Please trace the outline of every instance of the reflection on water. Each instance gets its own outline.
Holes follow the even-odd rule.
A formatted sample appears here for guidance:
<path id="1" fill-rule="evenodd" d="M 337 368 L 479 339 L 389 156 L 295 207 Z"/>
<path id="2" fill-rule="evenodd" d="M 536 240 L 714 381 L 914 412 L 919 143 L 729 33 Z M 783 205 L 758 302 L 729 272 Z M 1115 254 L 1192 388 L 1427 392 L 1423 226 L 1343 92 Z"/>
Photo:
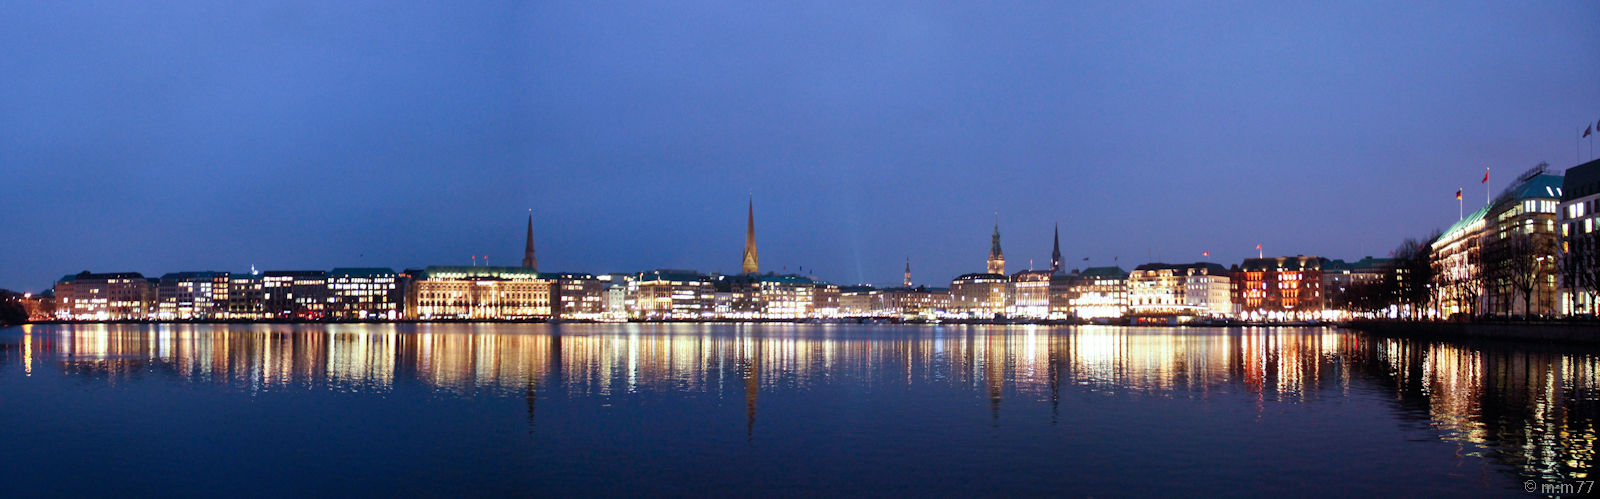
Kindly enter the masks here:
<path id="1" fill-rule="evenodd" d="M 1433 427 L 1441 439 L 1460 442 L 1464 453 L 1482 455 L 1523 476 L 1552 480 L 1587 479 L 1594 460 L 1597 355 L 1552 347 L 1436 343 L 1364 337 L 1334 329 L 1244 329 L 1222 330 L 1110 328 L 843 326 L 765 325 L 389 325 L 306 326 L 98 325 L 24 328 L 22 340 L 6 344 L 2 363 L 19 363 L 28 375 L 48 369 L 113 385 L 153 375 L 261 392 L 301 389 L 385 393 L 401 382 L 416 382 L 444 396 L 526 397 L 531 419 L 541 399 L 639 393 L 743 392 L 747 433 L 758 427 L 760 393 L 840 384 L 884 388 L 945 385 L 987 396 L 990 417 L 998 421 L 1009 398 L 1056 403 L 1064 390 L 1136 397 L 1207 397 L 1218 391 L 1249 394 L 1258 402 L 1297 403 L 1350 396 L 1353 385 L 1391 395 L 1402 416 Z"/>

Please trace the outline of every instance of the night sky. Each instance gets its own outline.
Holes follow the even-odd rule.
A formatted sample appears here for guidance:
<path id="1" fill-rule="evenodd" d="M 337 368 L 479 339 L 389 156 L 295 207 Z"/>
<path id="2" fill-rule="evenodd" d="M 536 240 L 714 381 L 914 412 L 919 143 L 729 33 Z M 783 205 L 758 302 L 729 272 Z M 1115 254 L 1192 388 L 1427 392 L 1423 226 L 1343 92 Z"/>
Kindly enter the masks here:
<path id="1" fill-rule="evenodd" d="M 897 283 L 908 255 L 918 282 L 944 286 L 957 274 L 982 271 L 997 211 L 1010 270 L 1048 267 L 1052 225 L 1059 223 L 1068 266 L 1145 263 L 1157 251 L 1163 261 L 1237 263 L 1263 244 L 1267 255 L 1384 256 L 1406 236 L 1421 236 L 1456 221 L 1455 189 L 1465 188 L 1468 213 L 1484 200 L 1483 169 L 1493 167 L 1493 190 L 1542 160 L 1562 170 L 1590 157 L 1588 138 L 1576 150 L 1574 128 L 1600 121 L 1600 2 L 1525 2 L 1218 3 L 1056 2 L 360 2 L 78 2 L 0 1 L 0 288 L 40 292 L 62 275 L 82 271 L 270 270 L 468 265 L 477 254 L 500 266 L 517 264 L 531 207 L 542 271 L 614 272 L 669 268 L 738 272 L 747 198 L 754 195 L 762 270 L 799 270 L 836 283 Z"/>

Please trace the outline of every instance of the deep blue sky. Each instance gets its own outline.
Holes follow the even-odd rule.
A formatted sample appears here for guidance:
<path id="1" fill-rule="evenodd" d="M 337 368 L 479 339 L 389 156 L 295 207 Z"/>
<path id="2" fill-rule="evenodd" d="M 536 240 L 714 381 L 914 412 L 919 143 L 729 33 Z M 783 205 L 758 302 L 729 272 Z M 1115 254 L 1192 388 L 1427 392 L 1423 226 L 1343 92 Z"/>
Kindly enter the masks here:
<path id="1" fill-rule="evenodd" d="M 734 272 L 740 265 L 746 195 L 754 193 L 763 268 L 808 271 L 836 283 L 895 283 L 908 254 L 919 282 L 946 284 L 953 275 L 982 270 L 997 209 L 1011 270 L 1048 266 L 1051 225 L 1058 222 L 1070 264 L 1144 263 L 1152 250 L 1168 261 L 1238 262 L 1264 243 L 1267 254 L 1382 255 L 1405 238 L 1453 223 L 1456 188 L 1481 203 L 1483 168 L 1495 168 L 1494 188 L 1541 160 L 1563 169 L 1575 163 L 1573 127 L 1600 120 L 1600 2 L 1558 2 L 1253 3 L 899 2 L 270 2 L 103 2 L 7 1 L 0 8 L 0 287 L 36 291 L 72 272 L 282 269 L 467 264 L 475 253 L 503 265 L 519 261 L 526 210 L 533 208 L 542 269 L 599 272 L 673 268 Z"/>

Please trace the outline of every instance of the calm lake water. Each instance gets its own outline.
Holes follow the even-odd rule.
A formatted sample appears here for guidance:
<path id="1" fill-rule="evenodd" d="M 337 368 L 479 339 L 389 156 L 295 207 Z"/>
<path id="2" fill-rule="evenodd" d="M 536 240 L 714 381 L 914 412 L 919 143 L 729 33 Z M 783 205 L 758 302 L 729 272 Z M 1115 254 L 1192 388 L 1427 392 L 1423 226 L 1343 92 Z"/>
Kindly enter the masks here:
<path id="1" fill-rule="evenodd" d="M 1594 459 L 1600 353 L 1589 348 L 1496 343 L 1446 343 L 1372 338 L 1336 329 L 1154 329 L 1109 327 L 753 325 L 121 325 L 33 326 L 0 330 L 0 496 L 270 497 L 335 496 L 946 496 L 1191 497 L 1244 496 L 1529 496 L 1523 484 L 1587 481 Z"/>

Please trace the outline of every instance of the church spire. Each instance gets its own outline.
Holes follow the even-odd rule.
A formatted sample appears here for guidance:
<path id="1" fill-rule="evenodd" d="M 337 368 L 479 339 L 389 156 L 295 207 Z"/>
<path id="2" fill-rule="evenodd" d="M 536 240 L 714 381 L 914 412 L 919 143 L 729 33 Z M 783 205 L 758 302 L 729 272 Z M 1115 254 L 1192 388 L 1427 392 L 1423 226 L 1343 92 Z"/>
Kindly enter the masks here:
<path id="1" fill-rule="evenodd" d="M 758 257 L 755 239 L 755 233 L 753 217 L 753 197 L 750 201 L 747 222 L 747 234 L 743 258 L 742 269 L 742 273 L 751 274 L 759 273 Z"/>
<path id="2" fill-rule="evenodd" d="M 525 255 L 522 261 L 522 266 L 537 271 L 537 262 L 532 227 L 532 215 L 530 208 L 527 226 L 527 233 L 525 247 Z"/>
<path id="3" fill-rule="evenodd" d="M 1054 243 L 1054 248 L 1052 253 L 1051 266 L 1050 270 L 1052 275 L 1056 274 L 1060 272 L 1062 262 L 1059 241 L 1059 224 L 1057 224 L 1055 228 Z"/>
<path id="4" fill-rule="evenodd" d="M 1003 253 L 1001 247 L 1001 238 L 998 226 L 998 221 L 996 221 L 992 241 L 991 252 L 988 261 L 988 273 L 995 274 L 1005 274 L 1005 265 Z"/>
<path id="5" fill-rule="evenodd" d="M 907 256 L 906 260 L 903 286 L 909 289 L 912 285 L 911 271 L 909 263 L 909 256 Z"/>

